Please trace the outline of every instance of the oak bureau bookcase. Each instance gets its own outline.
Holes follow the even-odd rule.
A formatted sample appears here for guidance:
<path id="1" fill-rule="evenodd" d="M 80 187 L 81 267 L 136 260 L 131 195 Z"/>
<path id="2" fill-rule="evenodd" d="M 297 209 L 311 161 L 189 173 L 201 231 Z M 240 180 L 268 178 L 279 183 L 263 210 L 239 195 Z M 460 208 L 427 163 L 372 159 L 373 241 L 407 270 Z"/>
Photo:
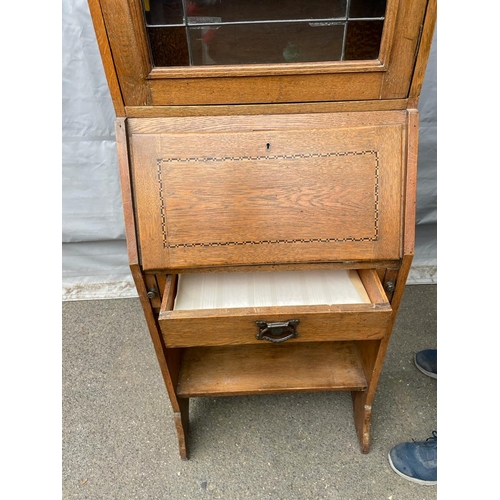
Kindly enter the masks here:
<path id="1" fill-rule="evenodd" d="M 301 391 L 351 391 L 355 424 L 362 452 L 369 452 L 372 405 L 392 330 L 411 265 L 414 249 L 418 128 L 417 106 L 431 45 L 436 17 L 436 0 L 88 0 L 116 117 L 116 133 L 129 262 L 172 407 L 181 457 L 188 458 L 189 399 L 193 397 L 282 393 Z"/>

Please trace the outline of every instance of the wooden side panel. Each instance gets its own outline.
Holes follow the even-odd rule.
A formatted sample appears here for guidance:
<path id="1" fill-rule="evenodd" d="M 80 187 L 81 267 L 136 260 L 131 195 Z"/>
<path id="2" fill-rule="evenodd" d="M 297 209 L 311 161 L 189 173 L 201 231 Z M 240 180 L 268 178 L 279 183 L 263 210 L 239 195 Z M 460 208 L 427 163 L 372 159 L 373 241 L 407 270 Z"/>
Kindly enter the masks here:
<path id="1" fill-rule="evenodd" d="M 134 280 L 155 351 L 165 384 L 174 412 L 182 412 L 175 391 L 175 387 L 180 367 L 180 351 L 174 349 L 166 350 L 159 326 L 151 304 L 147 296 L 147 291 L 144 277 L 140 268 L 136 236 L 129 168 L 126 131 L 127 119 L 119 118 L 115 121 L 119 165 L 127 244 L 128 255 L 131 272 Z"/>
<path id="2" fill-rule="evenodd" d="M 110 48 L 104 21 L 99 0 L 88 0 L 89 8 L 91 15 L 104 69 L 113 104 L 115 111 L 117 117 L 125 117 L 125 109 L 117 76 Z"/>
<path id="3" fill-rule="evenodd" d="M 369 451 L 369 417 L 371 409 L 393 328 L 406 285 L 413 258 L 415 239 L 416 192 L 417 174 L 418 134 L 418 111 L 414 109 L 408 111 L 408 119 L 406 147 L 404 152 L 406 168 L 404 206 L 403 245 L 403 257 L 400 268 L 388 268 L 383 282 L 392 282 L 395 286 L 394 290 L 389 293 L 392 311 L 391 319 L 387 329 L 387 333 L 380 342 L 373 342 L 367 341 L 358 343 L 368 384 L 367 391 L 362 393 L 353 393 L 353 400 L 355 415 L 355 421 L 358 434 L 364 453 Z"/>
<path id="4" fill-rule="evenodd" d="M 117 118 L 115 122 L 116 141 L 121 190 L 122 196 L 122 203 L 124 215 L 125 229 L 129 264 L 134 265 L 139 263 L 138 247 L 136 235 L 136 227 L 130 175 L 130 168 L 128 152 L 127 131 L 126 133 L 127 121 L 125 118 Z"/>
<path id="5" fill-rule="evenodd" d="M 380 346 L 376 349 L 369 349 L 370 356 L 376 358 L 373 362 L 373 369 L 371 373 L 366 376 L 369 381 L 368 388 L 362 400 L 370 409 L 374 398 L 390 339 L 399 308 L 405 289 L 406 283 L 413 259 L 413 255 L 405 255 L 402 260 L 401 268 L 399 270 L 395 288 L 391 301 L 392 313 L 390 322 L 387 328 L 387 333 L 381 341 Z M 359 405 L 359 400 L 357 404 Z"/>
<path id="6" fill-rule="evenodd" d="M 190 130 L 188 118 L 181 125 L 181 130 L 166 128 L 164 133 L 132 133 L 131 141 L 138 224 L 144 269 L 176 269 L 217 266 L 318 262 L 345 260 L 398 259 L 401 253 L 400 229 L 401 219 L 403 124 L 399 121 L 382 125 L 370 125 L 363 113 L 353 113 L 341 118 L 343 126 L 325 127 L 325 115 L 264 117 L 274 125 L 260 129 L 263 117 L 239 117 L 238 131 L 227 131 L 226 117 L 213 117 L 207 130 Z M 164 127 L 169 119 L 162 119 L 161 123 Z"/>
<path id="7" fill-rule="evenodd" d="M 152 67 L 149 56 L 149 50 L 141 13 L 141 3 L 133 0 L 101 0 L 101 5 L 110 45 L 124 101 L 127 106 L 145 106 L 151 104 L 149 96 L 149 87 L 146 83 L 146 78 Z"/>
<path id="8" fill-rule="evenodd" d="M 419 123 L 419 114 L 416 109 L 408 110 L 408 115 L 406 159 L 405 199 L 404 212 L 404 230 L 403 234 L 404 246 L 404 255 L 413 255 L 415 244 L 416 211 L 417 197 L 417 177 L 418 155 Z"/>
<path id="9" fill-rule="evenodd" d="M 406 1 L 400 0 L 397 16 L 396 27 L 393 40 L 390 61 L 387 71 L 384 75 L 380 95 L 380 99 L 391 99 L 404 98 L 408 96 L 413 74 L 419 44 L 428 0 L 416 0 Z"/>
<path id="10" fill-rule="evenodd" d="M 418 103 L 425 75 L 433 38 L 435 28 L 437 13 L 437 0 L 429 0 L 425 17 L 425 21 L 421 39 L 411 86 L 409 95 L 411 102 L 409 107 L 413 108 L 417 108 Z"/>

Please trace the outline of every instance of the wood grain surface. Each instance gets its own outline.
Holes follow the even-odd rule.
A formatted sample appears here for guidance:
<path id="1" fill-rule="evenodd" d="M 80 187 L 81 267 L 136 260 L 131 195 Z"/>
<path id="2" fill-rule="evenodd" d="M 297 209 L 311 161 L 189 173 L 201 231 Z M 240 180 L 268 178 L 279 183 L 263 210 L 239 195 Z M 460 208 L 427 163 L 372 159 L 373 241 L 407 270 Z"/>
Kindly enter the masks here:
<path id="1" fill-rule="evenodd" d="M 279 115 L 271 117 L 213 117 L 209 119 L 162 119 L 156 127 L 154 118 L 142 125 L 142 130 L 131 134 L 131 156 L 143 269 L 178 269 L 198 267 L 339 261 L 349 259 L 369 260 L 398 259 L 401 254 L 400 236 L 404 133 L 404 112 L 390 112 L 385 118 L 395 117 L 396 121 L 380 125 L 370 124 L 371 114 L 358 113 L 323 115 Z M 180 131 L 175 127 L 181 120 Z"/>
<path id="2" fill-rule="evenodd" d="M 268 345 L 229 347 L 193 348 L 185 350 L 177 391 L 178 397 L 215 396 L 337 390 L 365 390 L 366 382 L 355 344 L 347 342 L 285 345 Z"/>

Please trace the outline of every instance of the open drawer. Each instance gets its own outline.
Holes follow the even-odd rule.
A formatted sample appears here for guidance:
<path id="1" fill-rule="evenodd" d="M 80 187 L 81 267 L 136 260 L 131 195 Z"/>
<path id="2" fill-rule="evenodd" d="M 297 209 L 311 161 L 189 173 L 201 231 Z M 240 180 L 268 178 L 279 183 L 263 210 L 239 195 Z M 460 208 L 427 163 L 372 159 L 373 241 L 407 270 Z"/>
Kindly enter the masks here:
<path id="1" fill-rule="evenodd" d="M 164 292 L 159 318 L 160 327 L 167 347 L 217 346 L 251 344 L 284 343 L 376 339 L 383 338 L 389 323 L 392 311 L 376 271 L 372 269 L 360 270 L 297 271 L 261 273 L 222 273 L 169 275 Z"/>

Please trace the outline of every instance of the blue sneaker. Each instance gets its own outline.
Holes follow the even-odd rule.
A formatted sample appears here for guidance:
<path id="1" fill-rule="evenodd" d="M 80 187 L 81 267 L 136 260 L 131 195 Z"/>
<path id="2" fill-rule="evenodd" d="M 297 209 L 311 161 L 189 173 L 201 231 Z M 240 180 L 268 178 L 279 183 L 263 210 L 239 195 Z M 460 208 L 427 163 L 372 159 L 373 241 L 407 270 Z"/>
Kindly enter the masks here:
<path id="1" fill-rule="evenodd" d="M 423 373 L 437 380 L 437 349 L 427 349 L 417 352 L 414 356 L 414 362 L 417 368 Z"/>
<path id="2" fill-rule="evenodd" d="M 401 443 L 393 447 L 389 453 L 389 462 L 393 470 L 399 475 L 412 482 L 424 485 L 433 485 L 437 484 L 437 432 L 433 431 L 432 436 L 425 441 L 419 442 L 407 442 Z"/>

